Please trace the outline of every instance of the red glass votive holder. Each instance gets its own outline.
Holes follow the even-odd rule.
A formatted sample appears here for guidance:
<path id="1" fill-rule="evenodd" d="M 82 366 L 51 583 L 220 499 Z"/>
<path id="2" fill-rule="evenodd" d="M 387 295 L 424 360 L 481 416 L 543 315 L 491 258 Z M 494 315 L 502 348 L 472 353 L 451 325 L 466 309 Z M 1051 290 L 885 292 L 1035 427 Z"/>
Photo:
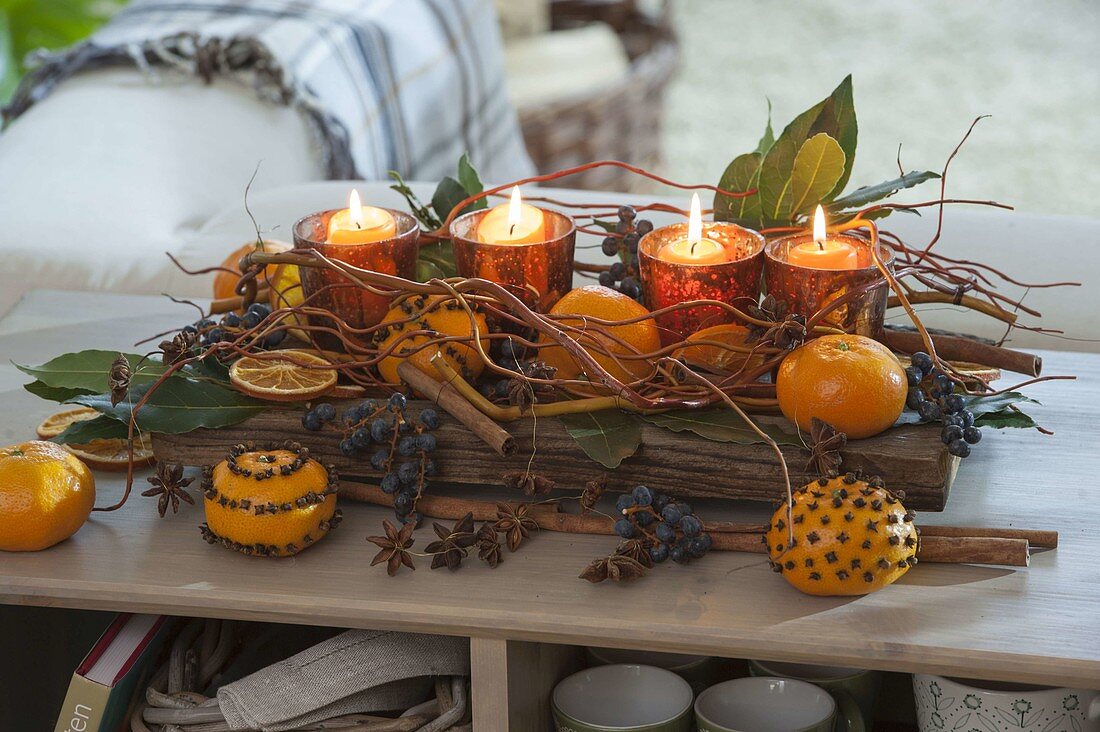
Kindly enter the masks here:
<path id="1" fill-rule="evenodd" d="M 788 236 L 771 241 L 765 249 L 765 292 L 788 305 L 789 312 L 803 315 L 808 319 L 841 297 L 846 297 L 844 302 L 836 306 L 823 317 L 821 324 L 877 339 L 882 335 L 889 288 L 885 278 L 875 264 L 870 241 L 863 237 L 850 234 L 829 234 L 829 240 L 847 243 L 856 248 L 858 267 L 851 269 L 820 269 L 791 264 L 788 260 L 789 249 L 814 240 L 811 233 Z M 880 242 L 878 255 L 886 267 L 892 271 L 894 252 Z"/>
<path id="2" fill-rule="evenodd" d="M 542 209 L 547 237 L 547 241 L 521 244 L 499 244 L 482 241 L 477 234 L 478 225 L 490 209 L 483 209 L 462 215 L 451 222 L 450 231 L 458 273 L 463 277 L 487 279 L 507 287 L 530 307 L 540 312 L 547 312 L 572 286 L 576 231 L 572 218 L 556 211 Z"/>
<path id="3" fill-rule="evenodd" d="M 415 218 L 401 211 L 386 209 L 394 218 L 396 229 L 394 237 L 380 241 L 360 244 L 334 244 L 327 241 L 330 218 L 342 209 L 332 209 L 305 216 L 294 225 L 293 234 L 295 248 L 316 250 L 326 257 L 344 262 L 359 268 L 410 279 L 415 277 L 418 248 L 419 225 Z M 390 307 L 390 299 L 356 286 L 338 272 L 314 267 L 300 267 L 303 292 L 310 306 L 330 311 L 346 325 L 358 329 L 371 328 L 383 320 Z M 339 339 L 330 334 L 314 331 L 314 337 L 327 348 L 340 349 Z M 310 324 L 336 328 L 336 322 L 330 318 L 310 316 Z"/>
<path id="4" fill-rule="evenodd" d="M 758 302 L 763 264 L 764 237 L 758 233 L 731 223 L 715 222 L 703 224 L 703 237 L 717 242 L 733 255 L 732 261 L 710 264 L 687 264 L 659 259 L 658 254 L 664 246 L 686 238 L 689 224 L 678 223 L 656 229 L 645 235 L 639 243 L 638 252 L 639 271 L 645 303 L 653 311 L 695 300 L 716 300 L 744 310 Z M 699 305 L 672 310 L 656 317 L 664 346 L 678 342 L 703 328 L 737 321 L 734 314 L 716 305 Z"/>

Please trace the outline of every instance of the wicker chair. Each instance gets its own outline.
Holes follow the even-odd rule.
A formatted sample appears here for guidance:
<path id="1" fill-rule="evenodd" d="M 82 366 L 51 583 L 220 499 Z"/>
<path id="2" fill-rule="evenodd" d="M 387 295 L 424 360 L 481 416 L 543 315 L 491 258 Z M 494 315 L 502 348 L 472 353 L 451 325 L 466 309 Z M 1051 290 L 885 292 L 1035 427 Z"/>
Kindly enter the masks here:
<path id="1" fill-rule="evenodd" d="M 647 14 L 629 0 L 557 0 L 552 5 L 552 24 L 555 29 L 567 28 L 598 20 L 609 24 L 621 37 L 631 62 L 628 74 L 617 83 L 518 111 L 528 151 L 541 174 L 601 159 L 615 159 L 652 169 L 661 161 L 661 139 L 664 95 L 669 81 L 678 65 L 678 44 L 672 29 L 667 3 L 657 15 Z M 599 168 L 561 180 L 560 185 L 578 188 L 629 191 L 644 187 L 644 181 L 618 168 Z"/>

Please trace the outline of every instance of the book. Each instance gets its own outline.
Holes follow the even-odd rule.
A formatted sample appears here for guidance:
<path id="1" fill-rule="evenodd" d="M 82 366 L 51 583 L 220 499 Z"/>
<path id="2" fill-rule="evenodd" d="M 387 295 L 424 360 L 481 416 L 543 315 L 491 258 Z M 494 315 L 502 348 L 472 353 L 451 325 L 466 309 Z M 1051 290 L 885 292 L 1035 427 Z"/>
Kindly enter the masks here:
<path id="1" fill-rule="evenodd" d="M 171 623 L 167 616 L 123 613 L 119 615 L 99 639 L 75 671 L 55 726 L 55 732 L 117 732 L 128 727 L 127 713 L 139 680 L 146 676 L 157 659 Z"/>

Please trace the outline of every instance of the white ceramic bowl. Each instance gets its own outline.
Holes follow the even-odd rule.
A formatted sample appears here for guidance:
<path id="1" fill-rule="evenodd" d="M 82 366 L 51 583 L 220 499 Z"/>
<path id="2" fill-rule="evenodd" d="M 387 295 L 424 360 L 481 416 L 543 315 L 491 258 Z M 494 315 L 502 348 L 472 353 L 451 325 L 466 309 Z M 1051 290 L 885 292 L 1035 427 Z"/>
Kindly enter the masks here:
<path id="1" fill-rule="evenodd" d="M 696 701 L 695 710 L 699 728 L 722 732 L 733 730 L 740 732 L 793 732 L 816 729 L 826 723 L 830 726 L 836 710 L 835 701 L 826 691 L 812 684 L 798 680 L 769 677 L 749 677 L 736 679 L 712 686 L 701 694 Z"/>
<path id="2" fill-rule="evenodd" d="M 650 666 L 634 664 L 612 664 L 585 669 L 561 680 L 552 693 L 552 703 L 555 710 L 566 717 L 593 728 L 611 730 L 632 729 L 671 724 L 680 718 L 686 718 L 691 709 L 693 694 L 689 685 L 681 677 L 670 671 Z"/>

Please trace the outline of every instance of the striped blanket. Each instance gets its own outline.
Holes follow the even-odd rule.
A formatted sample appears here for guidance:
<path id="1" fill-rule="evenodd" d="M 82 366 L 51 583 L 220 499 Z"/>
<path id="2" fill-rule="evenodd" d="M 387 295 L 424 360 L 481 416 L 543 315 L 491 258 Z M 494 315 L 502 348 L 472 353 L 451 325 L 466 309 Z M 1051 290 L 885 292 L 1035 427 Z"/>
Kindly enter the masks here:
<path id="1" fill-rule="evenodd" d="M 317 134 L 329 177 L 382 179 L 393 169 L 410 179 L 435 180 L 452 173 L 459 156 L 467 150 L 486 179 L 507 180 L 530 174 L 532 167 L 506 93 L 499 31 L 492 0 L 135 0 L 88 40 L 62 52 L 36 55 L 34 70 L 28 74 L 3 114 L 7 122 L 19 115 L 66 78 L 85 69 L 132 63 L 152 76 L 177 70 L 204 78 L 227 76 L 246 82 L 265 98 L 301 109 Z"/>

